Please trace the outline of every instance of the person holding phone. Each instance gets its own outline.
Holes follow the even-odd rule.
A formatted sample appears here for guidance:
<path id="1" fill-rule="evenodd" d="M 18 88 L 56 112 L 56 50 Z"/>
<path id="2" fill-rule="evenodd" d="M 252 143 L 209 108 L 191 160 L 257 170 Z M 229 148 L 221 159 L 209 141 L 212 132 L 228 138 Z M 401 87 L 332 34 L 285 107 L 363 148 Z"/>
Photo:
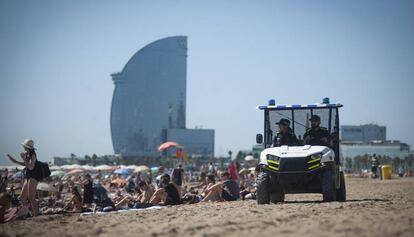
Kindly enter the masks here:
<path id="1" fill-rule="evenodd" d="M 34 144 L 33 140 L 27 139 L 21 144 L 25 150 L 19 154 L 22 158 L 23 162 L 18 161 L 8 154 L 7 155 L 11 162 L 25 167 L 25 179 L 22 188 L 20 199 L 23 205 L 28 206 L 28 200 L 32 208 L 32 212 L 33 216 L 37 216 L 39 211 L 38 208 L 38 204 L 36 200 L 36 194 L 37 186 L 38 182 L 42 180 L 42 173 L 41 164 L 37 160 Z"/>

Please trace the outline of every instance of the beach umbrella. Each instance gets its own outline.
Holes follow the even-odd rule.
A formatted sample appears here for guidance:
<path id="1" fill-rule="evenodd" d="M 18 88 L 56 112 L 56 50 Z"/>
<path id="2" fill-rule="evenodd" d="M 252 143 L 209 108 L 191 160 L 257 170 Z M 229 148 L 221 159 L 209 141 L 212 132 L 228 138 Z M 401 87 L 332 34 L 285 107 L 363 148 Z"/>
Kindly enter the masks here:
<path id="1" fill-rule="evenodd" d="M 145 172 L 149 170 L 149 167 L 148 167 L 144 165 L 140 165 L 142 166 L 137 166 L 134 171 L 134 173 L 143 172 Z"/>
<path id="2" fill-rule="evenodd" d="M 96 170 L 113 170 L 114 168 L 114 167 L 107 165 L 100 165 L 93 168 Z M 116 170 L 116 167 L 115 168 Z"/>
<path id="3" fill-rule="evenodd" d="M 88 170 L 89 171 L 94 170 L 94 167 L 89 165 L 83 165 L 82 164 L 81 169 Z"/>
<path id="4" fill-rule="evenodd" d="M 178 147 L 179 145 L 179 144 L 174 142 L 168 141 L 170 142 L 166 142 L 162 144 L 158 147 L 158 150 L 161 151 L 168 149 L 172 147 Z"/>
<path id="5" fill-rule="evenodd" d="M 114 174 L 124 175 L 128 175 L 130 173 L 128 169 L 124 169 L 120 168 L 122 169 L 118 169 L 114 171 Z"/>
<path id="6" fill-rule="evenodd" d="M 70 165 L 64 165 L 60 167 L 61 169 L 66 170 L 70 168 Z"/>
<path id="7" fill-rule="evenodd" d="M 59 166 L 53 165 L 48 167 L 50 168 L 48 169 L 53 170 L 61 170 L 61 167 Z"/>
<path id="8" fill-rule="evenodd" d="M 254 157 L 250 155 L 249 155 L 244 158 L 246 162 L 247 161 L 253 161 L 254 159 Z"/>
<path id="9" fill-rule="evenodd" d="M 4 169 L 6 168 L 10 171 L 12 171 L 17 170 L 15 169 L 21 170 L 25 168 L 24 166 L 20 166 L 19 164 L 19 166 L 13 165 L 11 166 L 4 166 L 3 170 Z"/>
<path id="10" fill-rule="evenodd" d="M 66 174 L 69 175 L 75 175 L 85 172 L 84 170 L 80 169 L 75 169 L 70 171 Z"/>
<path id="11" fill-rule="evenodd" d="M 24 172 L 23 171 L 20 171 L 16 172 L 13 176 L 14 179 L 19 179 L 24 177 Z"/>
<path id="12" fill-rule="evenodd" d="M 125 167 L 130 170 L 134 170 L 138 167 L 140 166 L 133 165 L 129 165 Z"/>
<path id="13" fill-rule="evenodd" d="M 241 175 L 245 174 L 249 172 L 249 170 L 245 168 L 243 168 L 239 171 L 239 175 Z"/>
<path id="14" fill-rule="evenodd" d="M 121 178 L 118 178 L 111 181 L 112 184 L 116 184 L 117 186 L 126 185 L 127 183 L 127 181 L 126 180 Z"/>
<path id="15" fill-rule="evenodd" d="M 51 192 L 57 191 L 55 190 L 57 189 L 50 184 L 44 183 L 42 182 L 37 185 L 37 190 Z"/>
<path id="16" fill-rule="evenodd" d="M 82 166 L 77 164 L 72 164 L 74 165 L 65 165 L 61 166 L 61 169 L 68 170 L 78 169 L 82 169 Z"/>
<path id="17" fill-rule="evenodd" d="M 55 177 L 60 177 L 65 175 L 65 172 L 60 170 L 54 170 L 56 171 L 52 171 L 50 175 L 50 176 Z"/>

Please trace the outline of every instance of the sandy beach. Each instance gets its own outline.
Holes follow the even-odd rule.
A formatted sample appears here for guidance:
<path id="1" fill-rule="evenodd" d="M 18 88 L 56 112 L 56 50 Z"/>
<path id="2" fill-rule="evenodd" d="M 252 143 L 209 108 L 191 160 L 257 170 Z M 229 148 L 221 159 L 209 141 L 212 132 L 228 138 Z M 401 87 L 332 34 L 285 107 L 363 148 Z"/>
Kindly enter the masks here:
<path id="1" fill-rule="evenodd" d="M 0 225 L 0 236 L 124 236 L 276 236 L 377 236 L 414 236 L 414 179 L 397 179 L 385 181 L 353 178 L 347 180 L 348 198 L 347 203 L 322 203 L 320 195 L 287 195 L 287 202 L 283 204 L 264 205 L 258 206 L 255 201 L 243 201 L 185 205 L 171 207 L 155 210 L 147 210 L 122 213 L 112 213 L 100 216 L 58 215 L 42 216 L 22 221 L 17 221 Z"/>

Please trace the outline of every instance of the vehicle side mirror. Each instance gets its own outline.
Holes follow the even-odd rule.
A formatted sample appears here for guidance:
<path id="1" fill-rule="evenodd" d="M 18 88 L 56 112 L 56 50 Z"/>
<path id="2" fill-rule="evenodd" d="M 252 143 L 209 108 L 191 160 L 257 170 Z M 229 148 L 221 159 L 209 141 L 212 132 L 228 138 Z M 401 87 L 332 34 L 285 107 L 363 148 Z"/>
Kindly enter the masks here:
<path id="1" fill-rule="evenodd" d="M 263 135 L 261 134 L 257 134 L 256 137 L 256 143 L 258 144 L 262 144 L 263 142 Z"/>

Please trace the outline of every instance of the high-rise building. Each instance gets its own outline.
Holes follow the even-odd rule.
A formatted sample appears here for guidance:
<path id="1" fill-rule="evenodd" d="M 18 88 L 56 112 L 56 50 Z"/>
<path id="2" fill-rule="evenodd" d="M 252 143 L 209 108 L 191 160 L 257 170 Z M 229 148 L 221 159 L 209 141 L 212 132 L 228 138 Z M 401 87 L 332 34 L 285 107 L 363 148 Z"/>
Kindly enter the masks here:
<path id="1" fill-rule="evenodd" d="M 112 74 L 112 78 L 115 85 L 111 110 L 111 131 L 114 150 L 116 154 L 139 156 L 152 156 L 158 154 L 157 147 L 169 137 L 165 134 L 176 134 L 177 132 L 167 132 L 171 129 L 178 130 L 186 130 L 186 81 L 187 59 L 187 36 L 175 36 L 158 40 L 147 45 L 132 56 L 121 72 Z M 213 140 L 213 145 L 209 146 L 207 153 L 213 154 L 214 146 L 214 133 L 204 133 L 200 134 L 191 133 L 200 140 Z M 187 140 L 175 141 L 187 147 L 191 150 L 191 143 Z M 189 136 L 180 136 L 189 140 Z M 203 135 L 208 137 L 203 139 Z"/>

